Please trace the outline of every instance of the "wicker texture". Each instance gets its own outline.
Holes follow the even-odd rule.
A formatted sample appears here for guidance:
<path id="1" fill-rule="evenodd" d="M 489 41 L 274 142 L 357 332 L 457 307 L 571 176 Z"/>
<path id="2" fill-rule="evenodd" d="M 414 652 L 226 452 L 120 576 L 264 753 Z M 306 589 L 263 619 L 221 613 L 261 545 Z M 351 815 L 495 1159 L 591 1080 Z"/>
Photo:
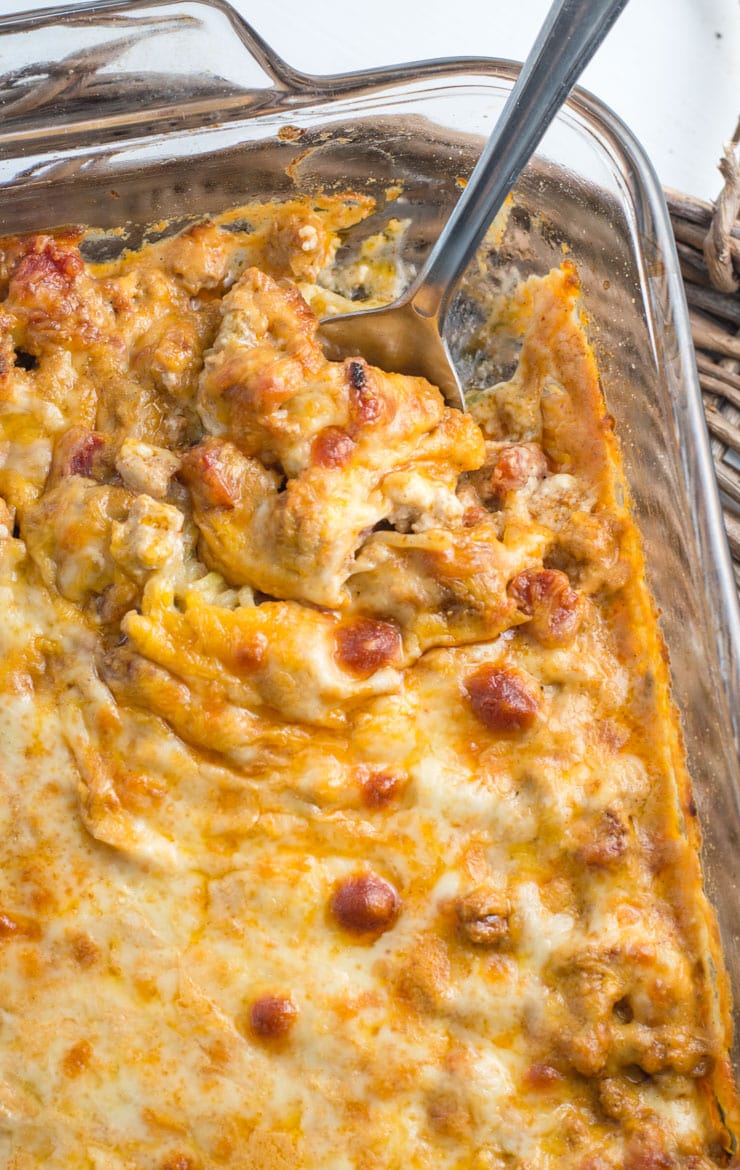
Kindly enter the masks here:
<path id="1" fill-rule="evenodd" d="M 666 193 L 686 291 L 699 376 L 717 477 L 722 495 L 725 520 L 737 583 L 740 591 L 740 217 L 740 160 L 738 156 L 740 122 L 732 140 L 726 144 L 719 168 L 725 184 L 714 205 L 668 189 Z"/>

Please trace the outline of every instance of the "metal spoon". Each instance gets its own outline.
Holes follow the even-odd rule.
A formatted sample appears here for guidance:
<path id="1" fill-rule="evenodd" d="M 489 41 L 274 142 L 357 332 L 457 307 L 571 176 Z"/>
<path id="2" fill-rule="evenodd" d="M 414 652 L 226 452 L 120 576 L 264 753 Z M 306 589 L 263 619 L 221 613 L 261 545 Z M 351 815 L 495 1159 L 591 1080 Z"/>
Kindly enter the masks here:
<path id="1" fill-rule="evenodd" d="M 359 353 L 371 363 L 389 371 L 421 375 L 439 387 L 450 404 L 465 409 L 464 394 L 443 335 L 445 319 L 464 270 L 508 194 L 559 108 L 624 7 L 628 0 L 555 0 L 537 39 L 465 189 L 417 278 L 399 300 L 388 306 L 329 317 L 321 321 L 321 336 L 333 352 Z"/>

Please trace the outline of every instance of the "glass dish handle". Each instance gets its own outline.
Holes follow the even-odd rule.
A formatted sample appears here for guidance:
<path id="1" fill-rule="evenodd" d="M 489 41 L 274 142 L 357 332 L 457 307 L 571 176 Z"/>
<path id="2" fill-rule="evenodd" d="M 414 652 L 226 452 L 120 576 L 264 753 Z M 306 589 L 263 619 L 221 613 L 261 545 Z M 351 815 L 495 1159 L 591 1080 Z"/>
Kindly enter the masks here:
<path id="1" fill-rule="evenodd" d="M 189 0 L 185 3 L 162 3 L 155 0 L 135 0 L 131 3 L 103 0 L 93 4 L 20 14 L 3 21 L 0 31 L 0 119 L 3 139 L 48 137 L 97 124 L 105 136 L 123 136 L 132 124 L 148 131 L 164 119 L 183 127 L 190 117 L 201 126 L 206 119 L 224 120 L 233 112 L 282 106 L 292 93 L 303 90 L 308 79 L 285 64 L 227 3 L 217 0 Z"/>
<path id="2" fill-rule="evenodd" d="M 315 102 L 330 102 L 340 96 L 382 89 L 388 85 L 429 75 L 437 81 L 459 70 L 458 61 L 428 61 L 352 73 L 316 76 L 301 72 L 283 61 L 226 0 L 190 0 L 180 3 L 157 0 L 95 0 L 91 3 L 17 14 L 0 21 L 0 159 L 11 142 L 16 153 L 18 140 L 34 142 L 97 129 L 102 139 L 127 137 L 136 132 L 224 121 L 255 112 L 288 112 L 310 95 Z M 518 73 L 518 65 L 499 62 L 506 69 L 510 64 L 512 82 Z"/>

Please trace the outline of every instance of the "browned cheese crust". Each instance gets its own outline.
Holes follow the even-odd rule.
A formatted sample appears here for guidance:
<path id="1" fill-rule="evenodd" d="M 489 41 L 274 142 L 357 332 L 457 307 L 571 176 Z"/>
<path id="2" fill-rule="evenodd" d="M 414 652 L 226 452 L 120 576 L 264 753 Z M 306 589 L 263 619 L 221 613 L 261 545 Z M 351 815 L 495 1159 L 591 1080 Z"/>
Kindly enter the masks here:
<path id="1" fill-rule="evenodd" d="M 319 345 L 316 312 L 346 308 L 347 279 L 333 265 L 341 231 L 373 210 L 369 199 L 348 196 L 245 207 L 98 267 L 83 262 L 81 232 L 0 240 L 0 522 L 2 809 L 0 904 L 0 1164 L 8 1170 L 709 1170 L 732 1161 L 738 1112 L 730 1065 L 727 993 L 713 919 L 702 892 L 696 822 L 654 609 L 646 590 L 639 540 L 628 510 L 613 423 L 602 400 L 572 265 L 522 282 L 507 301 L 491 305 L 491 333 L 519 347 L 512 379 L 480 390 L 468 415 L 450 408 L 429 382 L 373 368 L 359 356 L 330 362 Z"/>

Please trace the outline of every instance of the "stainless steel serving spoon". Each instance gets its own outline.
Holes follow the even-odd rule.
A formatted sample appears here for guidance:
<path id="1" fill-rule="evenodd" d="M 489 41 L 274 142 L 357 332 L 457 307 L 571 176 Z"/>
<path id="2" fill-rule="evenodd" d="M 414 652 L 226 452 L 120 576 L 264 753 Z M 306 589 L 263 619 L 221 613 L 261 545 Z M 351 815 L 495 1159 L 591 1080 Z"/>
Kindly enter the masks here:
<path id="1" fill-rule="evenodd" d="M 465 189 L 418 276 L 400 299 L 389 306 L 323 318 L 320 334 L 333 352 L 361 354 L 371 363 L 389 371 L 421 375 L 439 387 L 450 404 L 465 409 L 464 395 L 443 334 L 446 316 L 466 266 L 562 103 L 625 6 L 628 0 L 555 0 L 546 20 Z"/>

